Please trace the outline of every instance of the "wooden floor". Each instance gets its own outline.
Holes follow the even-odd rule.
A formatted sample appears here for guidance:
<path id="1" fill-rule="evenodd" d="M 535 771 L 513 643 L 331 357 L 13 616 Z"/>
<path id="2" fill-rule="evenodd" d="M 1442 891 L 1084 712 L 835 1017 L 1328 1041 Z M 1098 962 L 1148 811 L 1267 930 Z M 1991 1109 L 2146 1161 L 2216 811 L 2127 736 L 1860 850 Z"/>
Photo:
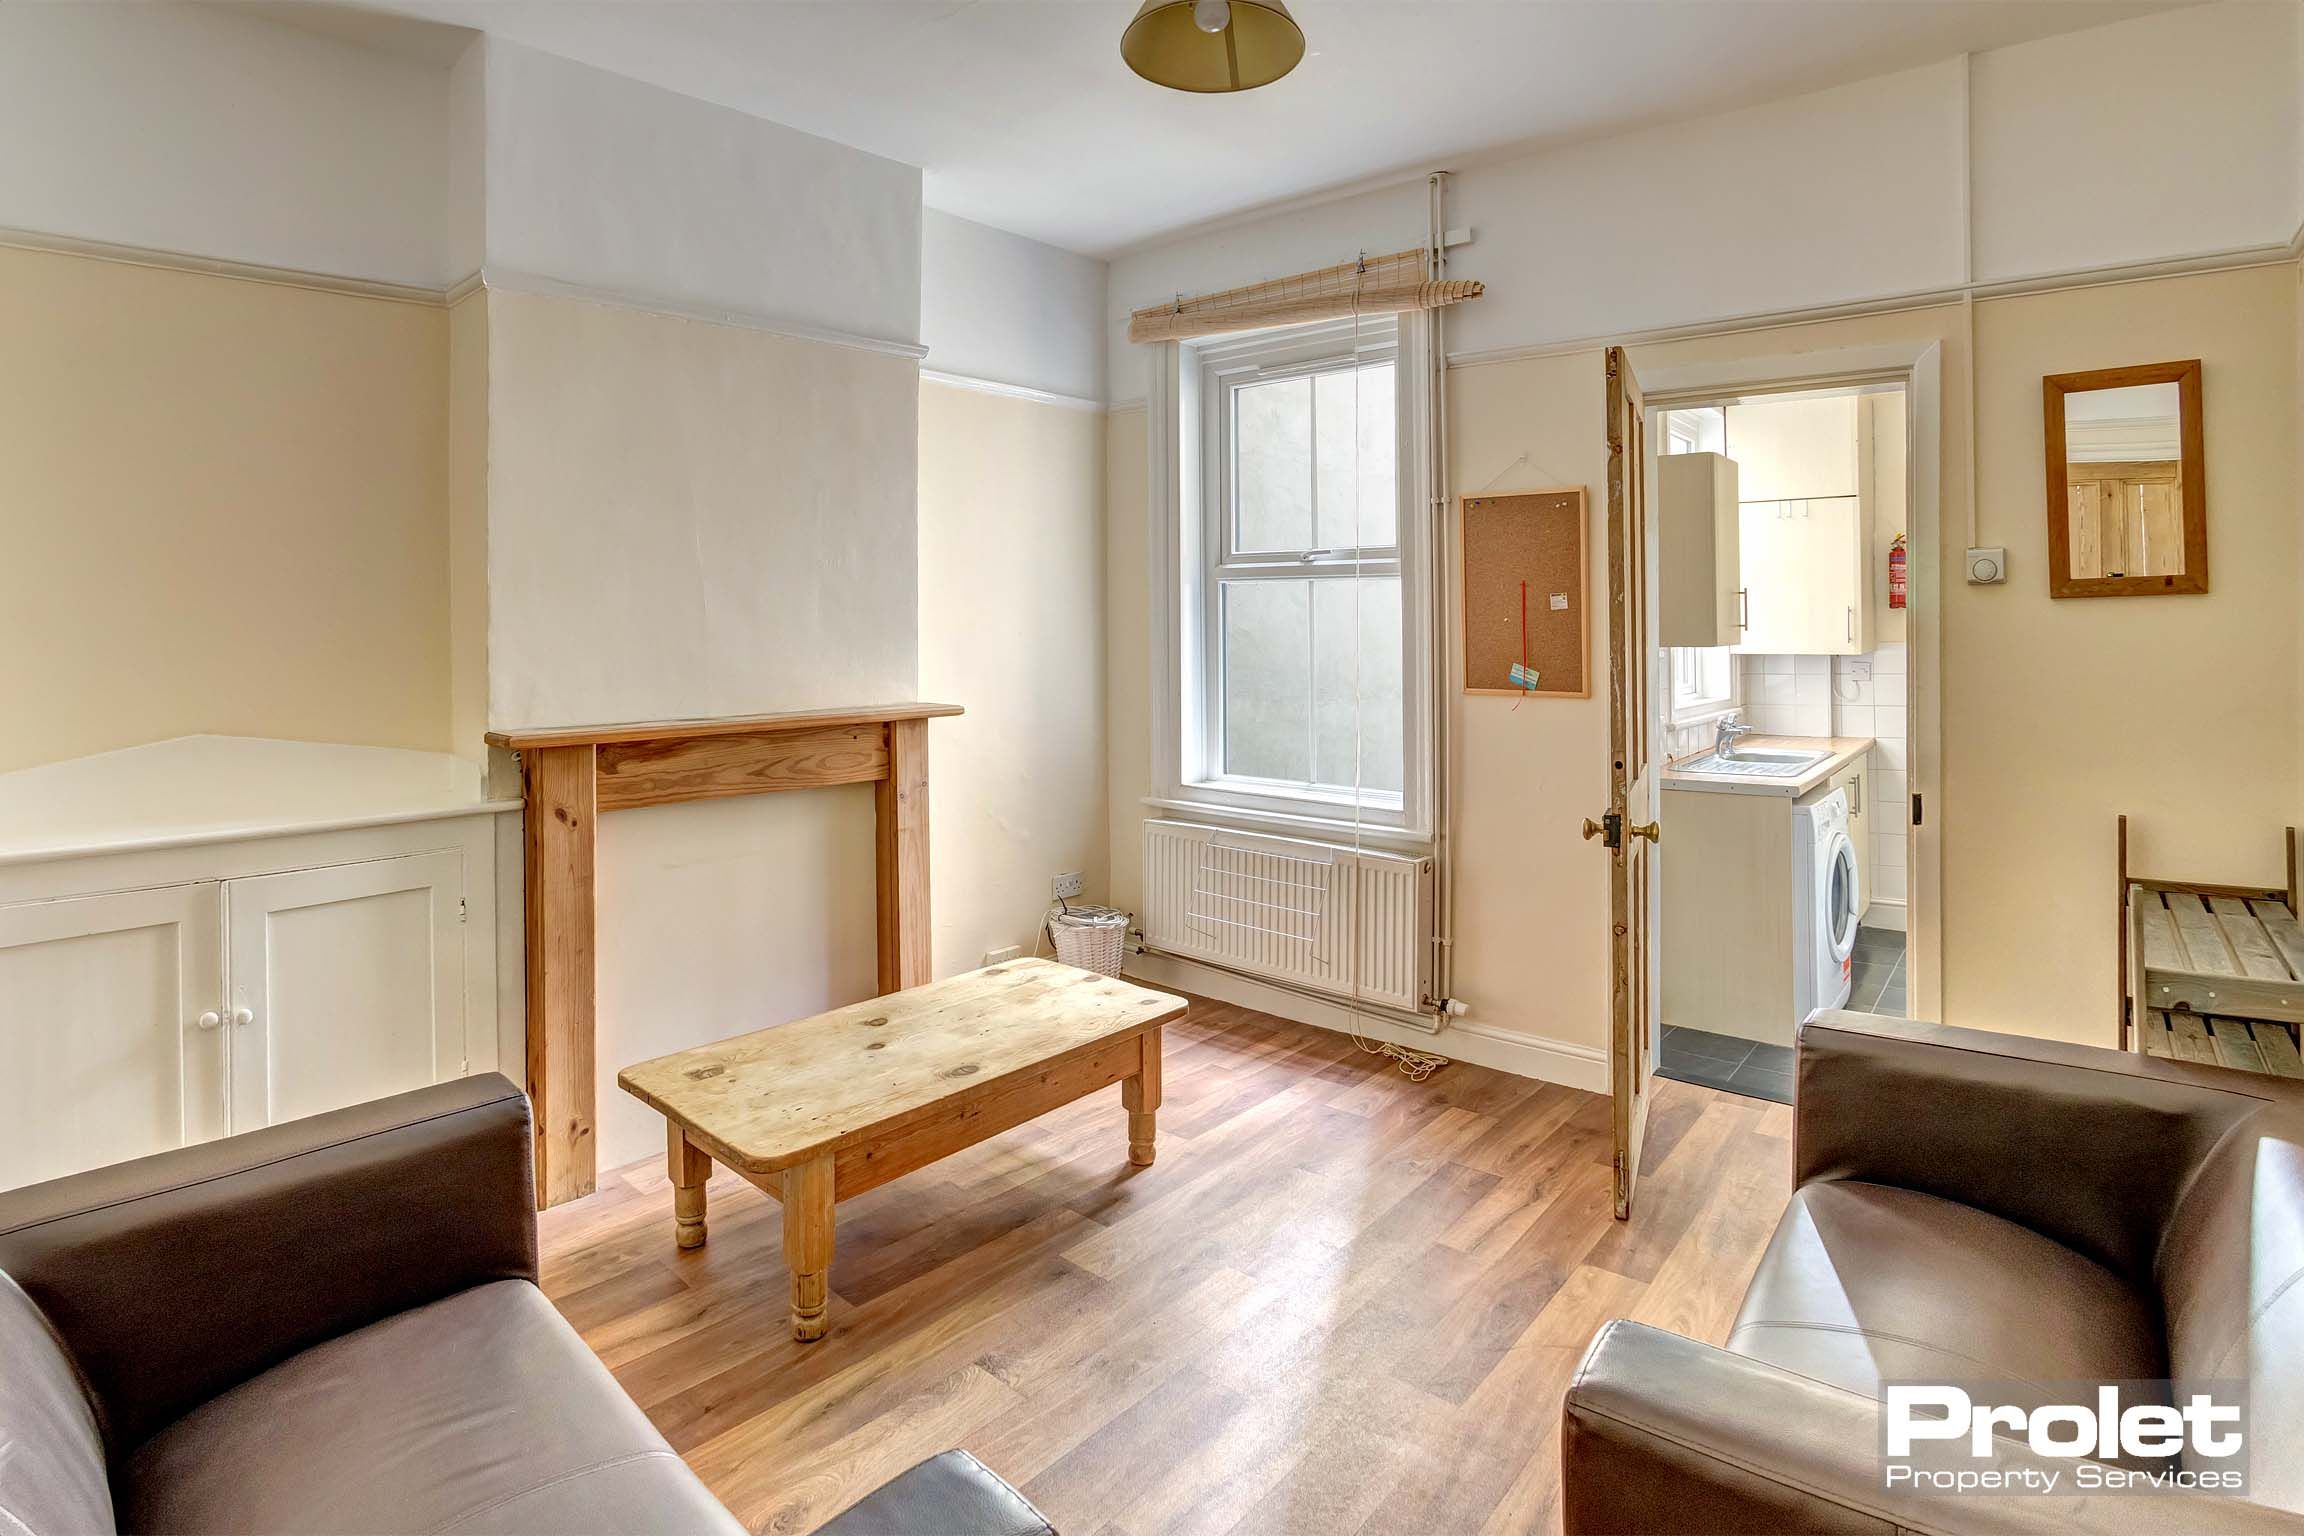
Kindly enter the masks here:
<path id="1" fill-rule="evenodd" d="M 1108 1091 L 840 1206 L 829 1338 L 807 1346 L 791 1341 L 775 1204 L 725 1175 L 714 1178 L 709 1245 L 678 1252 L 661 1160 L 603 1176 L 601 1193 L 544 1215 L 544 1288 L 693 1467 L 754 1531 L 806 1532 L 924 1455 L 963 1446 L 1022 1488 L 1068 1536 L 1153 1536 L 1157 1533 L 1517 1533 L 1557 1529 L 1557 1405 L 1575 1363 L 1600 1322 L 1620 1314 L 1716 1341 L 1723 1336 L 1789 1188 L 1789 1108 L 1659 1080 L 1636 1219 L 1610 1219 L 1607 1100 L 1458 1063 L 1418 1085 L 1339 1035 L 1205 1002 L 1170 1030 L 1157 1165 L 1130 1169 L 1118 1090 Z"/>

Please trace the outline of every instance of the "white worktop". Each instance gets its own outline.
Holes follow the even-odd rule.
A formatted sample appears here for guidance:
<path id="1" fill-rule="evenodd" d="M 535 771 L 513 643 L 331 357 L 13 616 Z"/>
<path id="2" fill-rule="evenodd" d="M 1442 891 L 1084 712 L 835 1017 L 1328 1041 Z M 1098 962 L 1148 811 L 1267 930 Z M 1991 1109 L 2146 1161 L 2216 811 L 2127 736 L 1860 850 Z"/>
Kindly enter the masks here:
<path id="1" fill-rule="evenodd" d="M 517 810 L 519 801 L 485 799 L 480 765 L 448 753 L 199 734 L 0 774 L 0 863 L 129 851 Z"/>
<path id="2" fill-rule="evenodd" d="M 1753 734 L 1738 739 L 1737 750 L 1820 751 L 1828 755 L 1794 775 L 1749 775 L 1691 772 L 1678 765 L 1711 756 L 1710 747 L 1677 759 L 1663 770 L 1659 781 L 1664 789 L 1796 798 L 1816 788 L 1861 759 L 1875 745 L 1872 737 L 1813 738 Z"/>

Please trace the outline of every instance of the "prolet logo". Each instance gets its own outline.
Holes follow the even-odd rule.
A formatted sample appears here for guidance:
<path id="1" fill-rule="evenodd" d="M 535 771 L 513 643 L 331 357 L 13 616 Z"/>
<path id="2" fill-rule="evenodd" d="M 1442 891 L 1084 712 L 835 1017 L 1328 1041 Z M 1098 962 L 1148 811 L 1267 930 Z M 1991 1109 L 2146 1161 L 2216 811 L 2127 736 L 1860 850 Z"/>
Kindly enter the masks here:
<path id="1" fill-rule="evenodd" d="M 2076 1384 L 2066 1399 L 2027 1407 L 1949 1383 L 1899 1383 L 1886 1386 L 1883 1422 L 1884 1486 L 1946 1492 L 2051 1492 L 2066 1486 L 2083 1491 L 2171 1491 L 2246 1492 L 2246 1413 L 2242 1391 L 2189 1388 L 2173 1392 L 2167 1383 L 2130 1383 L 2125 1403 L 2121 1383 Z M 1997 1465 L 2011 1442 L 2020 1442 L 2045 1465 Z"/>

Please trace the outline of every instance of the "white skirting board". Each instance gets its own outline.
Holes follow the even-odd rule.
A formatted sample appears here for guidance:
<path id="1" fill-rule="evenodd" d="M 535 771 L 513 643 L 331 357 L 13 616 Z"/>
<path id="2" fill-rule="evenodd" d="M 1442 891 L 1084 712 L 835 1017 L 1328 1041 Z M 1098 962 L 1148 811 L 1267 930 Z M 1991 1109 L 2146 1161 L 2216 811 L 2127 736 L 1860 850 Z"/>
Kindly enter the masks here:
<path id="1" fill-rule="evenodd" d="M 1596 1093 L 1608 1092 L 1607 1053 L 1597 1048 L 1502 1030 L 1473 1019 L 1451 1020 L 1437 1036 L 1365 1015 L 1356 1019 L 1348 1007 L 1171 956 L 1136 954 L 1129 957 L 1125 974 L 1150 986 L 1174 988 L 1340 1033 L 1358 1032 L 1365 1037 L 1517 1075 Z"/>
<path id="2" fill-rule="evenodd" d="M 1903 932 L 1908 930 L 1908 907 L 1905 901 L 1875 898 L 1867 907 L 1860 921 L 1861 926 Z"/>

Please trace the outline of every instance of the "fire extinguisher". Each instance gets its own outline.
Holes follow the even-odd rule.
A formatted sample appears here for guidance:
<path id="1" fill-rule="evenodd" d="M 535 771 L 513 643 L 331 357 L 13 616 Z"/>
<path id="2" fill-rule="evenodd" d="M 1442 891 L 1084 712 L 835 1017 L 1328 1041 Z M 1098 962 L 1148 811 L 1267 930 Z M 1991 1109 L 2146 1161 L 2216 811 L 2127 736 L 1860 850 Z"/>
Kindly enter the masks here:
<path id="1" fill-rule="evenodd" d="M 1901 610 L 1908 607 L 1908 557 L 1905 535 L 1898 535 L 1893 542 L 1888 558 L 1889 608 Z"/>

